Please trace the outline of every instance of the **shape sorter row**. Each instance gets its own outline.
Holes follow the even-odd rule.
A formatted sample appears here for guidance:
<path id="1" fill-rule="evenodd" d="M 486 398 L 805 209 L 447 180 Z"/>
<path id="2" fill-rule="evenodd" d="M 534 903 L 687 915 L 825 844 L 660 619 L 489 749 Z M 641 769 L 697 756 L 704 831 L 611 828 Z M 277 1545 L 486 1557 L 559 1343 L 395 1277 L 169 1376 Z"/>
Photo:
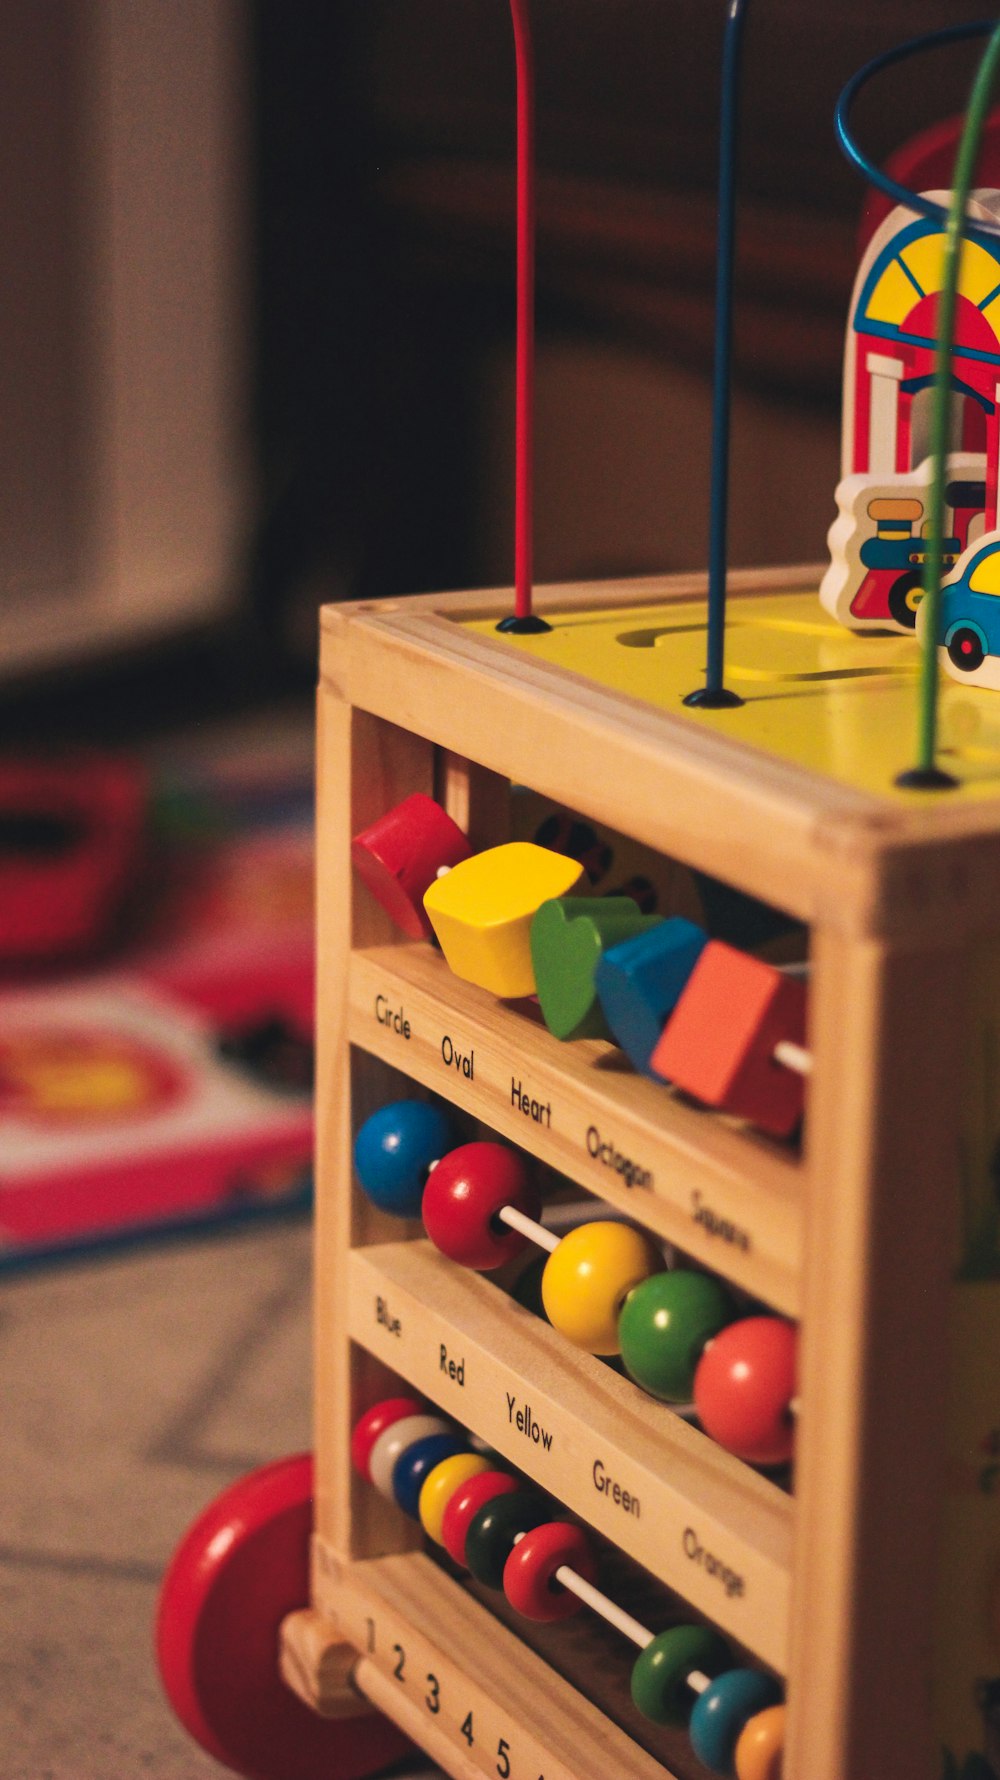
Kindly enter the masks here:
<path id="1" fill-rule="evenodd" d="M 393 1509 L 349 1471 L 350 1412 L 405 1384 L 457 1419 L 789 1681 L 789 1775 L 838 1780 L 869 1772 L 911 1778 L 922 1759 L 900 1676 L 923 1660 L 915 1627 L 933 1592 L 928 1564 L 914 1564 L 895 1504 L 906 1494 L 911 1530 L 931 1551 L 932 1493 L 912 1490 L 912 1454 L 935 1452 L 942 1371 L 931 1324 L 944 1299 L 948 1217 L 938 1204 L 900 1221 L 899 1200 L 913 1177 L 954 1174 L 948 1095 L 958 1096 L 956 1056 L 927 1071 L 926 996 L 961 1029 L 969 928 L 989 925 L 971 874 L 956 871 L 976 832 L 930 833 L 851 788 L 521 657 L 469 630 L 489 607 L 470 598 L 328 613 L 320 710 L 320 1089 L 316 1604 L 342 1627 L 388 1584 L 378 1566 L 418 1543 Z M 347 869 L 350 841 L 414 792 L 435 796 L 480 852 L 511 834 L 511 783 L 790 916 L 808 937 L 811 1075 L 802 1148 L 777 1144 L 634 1073 L 601 1041 L 559 1042 L 527 1012 L 457 978 L 430 943 L 405 941 Z M 349 1186 L 352 1142 L 364 1119 L 411 1084 L 453 1106 L 476 1129 L 511 1142 L 802 1329 L 795 1500 L 534 1319 L 509 1317 L 493 1283 L 443 1261 L 415 1225 L 406 1231 Z M 619 601 L 633 622 L 646 589 L 571 590 L 566 602 Z M 916 1325 L 897 1292 L 874 1288 L 903 1274 L 923 1295 Z M 883 1741 L 887 1760 L 862 1771 L 853 1753 Z M 852 1614 L 862 1549 L 868 1611 Z M 891 1078 L 899 1092 L 877 1101 L 871 1084 Z M 819 1590 L 827 1604 L 822 1636 L 811 1604 Z M 547 1450 L 523 1431 L 537 1425 L 553 1437 Z M 433 1635 L 420 1612 L 406 1637 Z M 937 1391 L 914 1381 L 914 1353 Z M 885 1649 L 908 1652 L 888 1673 Z M 744 1580 L 727 1595 L 720 1574 Z"/>

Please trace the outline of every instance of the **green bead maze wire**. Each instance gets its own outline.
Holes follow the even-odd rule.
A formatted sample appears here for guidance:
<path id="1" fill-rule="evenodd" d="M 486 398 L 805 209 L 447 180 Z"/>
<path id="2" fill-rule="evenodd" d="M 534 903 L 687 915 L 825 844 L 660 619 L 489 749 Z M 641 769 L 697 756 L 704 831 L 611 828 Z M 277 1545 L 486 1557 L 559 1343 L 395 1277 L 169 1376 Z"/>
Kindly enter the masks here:
<path id="1" fill-rule="evenodd" d="M 921 673 L 919 679 L 917 765 L 898 775 L 897 784 L 920 789 L 948 789 L 958 782 L 937 766 L 938 730 L 938 633 L 940 625 L 945 491 L 951 412 L 951 367 L 963 243 L 970 226 L 966 214 L 972 179 L 1000 57 L 1000 24 L 978 22 L 947 27 L 890 50 L 865 66 L 843 89 L 837 104 L 836 127 L 841 147 L 865 177 L 899 203 L 945 223 L 946 234 L 942 285 L 939 299 L 931 423 L 932 480 L 929 493 L 928 532 L 924 572 Z M 986 34 L 990 37 L 975 75 L 958 148 L 952 180 L 952 196 L 947 210 L 924 196 L 913 193 L 876 167 L 857 145 L 847 124 L 852 101 L 875 73 L 926 48 Z M 972 224 L 971 232 L 995 236 L 1000 233 L 995 224 Z"/>
<path id="2" fill-rule="evenodd" d="M 929 546 L 924 567 L 924 611 L 918 715 L 917 763 L 913 773 L 902 775 L 902 783 L 955 783 L 937 769 L 939 671 L 937 657 L 941 604 L 945 493 L 951 410 L 951 364 L 968 199 L 985 122 L 1000 59 L 1000 24 L 996 25 L 975 75 L 955 163 L 946 232 L 943 280 L 937 318 L 937 339 L 931 425 L 931 452 L 933 472 L 929 498 Z"/>

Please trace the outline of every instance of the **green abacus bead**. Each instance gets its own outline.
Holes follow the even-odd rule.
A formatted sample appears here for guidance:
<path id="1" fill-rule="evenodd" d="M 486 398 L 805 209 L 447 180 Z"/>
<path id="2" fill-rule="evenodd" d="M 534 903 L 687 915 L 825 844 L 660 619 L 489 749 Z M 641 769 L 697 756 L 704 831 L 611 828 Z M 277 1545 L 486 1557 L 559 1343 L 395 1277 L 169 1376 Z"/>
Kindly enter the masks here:
<path id="1" fill-rule="evenodd" d="M 687 1681 L 692 1672 L 699 1672 L 712 1679 L 732 1666 L 732 1652 L 719 1634 L 704 1626 L 681 1625 L 669 1628 L 658 1634 L 641 1652 L 632 1668 L 631 1691 L 633 1703 L 642 1714 L 653 1722 L 683 1728 L 687 1725 L 695 1696 Z"/>
<path id="2" fill-rule="evenodd" d="M 622 1358 L 628 1375 L 647 1392 L 666 1401 L 682 1403 L 692 1401 L 694 1374 L 705 1347 L 737 1314 L 736 1305 L 724 1286 L 711 1276 L 691 1270 L 677 1270 L 655 1274 L 638 1284 L 626 1299 L 619 1316 L 618 1333 Z"/>
<path id="3" fill-rule="evenodd" d="M 516 1541 L 516 1535 L 552 1519 L 552 1506 L 539 1495 L 526 1489 L 491 1498 L 472 1519 L 467 1530 L 465 1545 L 465 1563 L 477 1581 L 493 1589 L 502 1590 L 504 1567 Z"/>

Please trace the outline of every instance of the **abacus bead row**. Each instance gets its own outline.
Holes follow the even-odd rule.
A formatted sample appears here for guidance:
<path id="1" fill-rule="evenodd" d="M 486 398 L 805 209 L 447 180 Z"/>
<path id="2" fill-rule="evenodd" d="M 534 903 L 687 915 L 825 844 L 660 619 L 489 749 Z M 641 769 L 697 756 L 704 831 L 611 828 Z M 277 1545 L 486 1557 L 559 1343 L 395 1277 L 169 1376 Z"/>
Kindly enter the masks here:
<path id="1" fill-rule="evenodd" d="M 584 1602 L 641 1647 L 632 1671 L 632 1695 L 637 1708 L 654 1721 L 687 1727 L 695 1753 L 712 1772 L 742 1780 L 780 1780 L 784 1720 L 778 1682 L 757 1671 L 730 1668 L 728 1647 L 719 1635 L 704 1627 L 672 1627 L 654 1636 L 595 1587 L 596 1566 L 585 1531 L 573 1522 L 550 1519 L 547 1501 L 473 1451 L 438 1417 L 411 1413 L 416 1400 L 396 1397 L 373 1406 L 355 1427 L 351 1454 L 362 1474 L 374 1481 L 390 1470 L 393 1494 L 406 1513 L 419 1518 L 430 1539 L 440 1543 L 484 1585 L 502 1590 L 515 1610 L 538 1622 L 551 1623 L 570 1617 Z"/>
<path id="2" fill-rule="evenodd" d="M 685 1269 L 666 1271 L 657 1244 L 634 1227 L 605 1219 L 579 1226 L 559 1239 L 538 1222 L 539 1200 L 518 1153 L 493 1141 L 459 1145 L 437 1162 L 430 1152 L 447 1121 L 421 1101 L 401 1101 L 382 1108 L 361 1126 L 355 1145 L 355 1163 L 363 1189 L 378 1206 L 410 1216 L 420 1209 L 428 1236 L 447 1258 L 480 1271 L 490 1271 L 518 1254 L 527 1238 L 550 1250 L 540 1286 L 545 1313 L 552 1325 L 577 1346 L 603 1357 L 621 1353 L 628 1374 L 648 1393 L 674 1403 L 694 1401 L 705 1432 L 745 1461 L 769 1467 L 787 1462 L 792 1453 L 796 1334 L 792 1325 L 775 1317 L 737 1318 L 736 1305 L 723 1285 L 708 1276 Z"/>

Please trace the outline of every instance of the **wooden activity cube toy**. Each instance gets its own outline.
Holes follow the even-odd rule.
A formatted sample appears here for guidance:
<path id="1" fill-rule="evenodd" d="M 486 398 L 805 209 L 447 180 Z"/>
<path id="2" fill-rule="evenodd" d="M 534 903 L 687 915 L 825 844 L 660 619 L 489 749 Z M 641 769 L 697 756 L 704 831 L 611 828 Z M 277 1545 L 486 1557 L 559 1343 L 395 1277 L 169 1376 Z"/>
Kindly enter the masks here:
<path id="1" fill-rule="evenodd" d="M 457 1780 L 1000 1780 L 1000 700 L 997 327 L 1000 199 L 956 176 L 951 216 L 915 193 L 871 234 L 851 304 L 842 478 L 828 566 L 727 575 L 725 559 L 725 352 L 718 351 L 709 576 L 547 588 L 531 610 L 532 96 L 528 4 L 511 0 L 518 68 L 517 513 L 514 596 L 478 593 L 330 607 L 323 611 L 319 705 L 315 1456 L 264 1469 L 208 1510 L 174 1558 L 161 1597 L 158 1657 L 170 1700 L 197 1739 L 250 1780 L 362 1780 L 417 1743 Z M 734 72 L 744 0 L 731 0 L 725 32 L 723 142 L 734 137 Z M 934 381 L 939 441 L 923 463 L 913 404 Z M 958 26 L 875 59 L 846 89 L 929 43 L 987 32 Z M 731 244 L 731 182 L 720 177 L 720 317 Z M 906 163 L 911 176 L 935 173 L 954 128 Z M 954 252 L 962 217 L 979 232 L 963 266 Z M 981 67 L 1000 66 L 1000 26 Z"/>
<path id="2" fill-rule="evenodd" d="M 1000 1321 L 994 1157 L 1000 1102 L 997 1042 L 1000 715 L 984 693 L 948 695 L 963 788 L 945 802 L 894 787 L 914 646 L 905 639 L 866 640 L 867 676 L 856 672 L 860 644 L 815 605 L 815 570 L 735 578 L 731 680 L 748 701 L 737 711 L 685 711 L 677 696 L 704 646 L 702 592 L 693 580 L 556 589 L 539 602 L 554 630 L 528 639 L 496 635 L 499 597 L 449 596 L 324 612 L 320 701 L 316 1500 L 311 1613 L 286 1626 L 287 1669 L 329 1711 L 356 1661 L 361 1689 L 455 1775 L 508 1772 L 518 1780 L 706 1774 L 683 1733 L 638 1728 L 628 1705 L 628 1644 L 611 1634 L 557 1625 L 536 1651 L 435 1560 L 415 1523 L 351 1470 L 349 1451 L 357 1417 L 381 1400 L 416 1393 L 608 1543 L 612 1567 L 638 1566 L 623 1588 L 653 1593 L 658 1624 L 683 1617 L 683 1603 L 788 1688 L 785 1765 L 747 1764 L 744 1772 L 797 1780 L 930 1780 L 946 1741 L 978 1748 L 1000 1650 L 1000 1543 L 989 1442 L 997 1440 L 993 1374 Z M 555 1039 L 531 1009 L 456 977 L 431 941 L 406 939 L 348 865 L 352 840 L 415 791 L 435 796 L 479 852 L 508 840 L 518 819 L 515 786 L 529 786 L 553 807 L 632 838 L 677 867 L 784 914 L 808 964 L 808 1083 L 801 1143 L 780 1143 L 635 1071 L 607 1041 Z M 420 1228 L 378 1210 L 351 1179 L 354 1134 L 377 1106 L 412 1095 L 457 1111 L 469 1136 L 498 1136 L 727 1284 L 742 1302 L 800 1326 L 792 1476 L 753 1468 L 540 1319 L 494 1281 L 442 1256 Z M 607 1676 L 618 1727 L 593 1698 Z M 874 726 L 885 742 L 880 762 L 863 742 Z"/>

